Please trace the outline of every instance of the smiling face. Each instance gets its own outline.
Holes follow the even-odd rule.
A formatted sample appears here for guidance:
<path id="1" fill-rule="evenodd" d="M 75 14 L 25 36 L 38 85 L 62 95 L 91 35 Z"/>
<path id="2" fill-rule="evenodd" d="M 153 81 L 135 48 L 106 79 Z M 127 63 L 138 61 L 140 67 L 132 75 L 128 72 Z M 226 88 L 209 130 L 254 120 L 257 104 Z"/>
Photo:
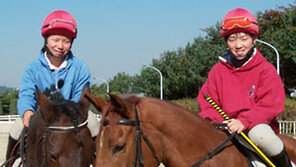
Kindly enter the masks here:
<path id="1" fill-rule="evenodd" d="M 230 35 L 227 39 L 227 45 L 230 51 L 235 57 L 237 60 L 241 60 L 245 58 L 247 55 L 247 54 L 253 46 L 254 43 L 255 45 L 255 39 L 250 35 L 246 33 L 241 32 L 239 33 L 235 33 Z"/>
<path id="2" fill-rule="evenodd" d="M 47 46 L 50 51 L 53 55 L 59 56 L 63 56 L 69 53 L 69 52 L 71 48 L 71 38 L 61 35 L 50 35 L 47 39 Z"/>

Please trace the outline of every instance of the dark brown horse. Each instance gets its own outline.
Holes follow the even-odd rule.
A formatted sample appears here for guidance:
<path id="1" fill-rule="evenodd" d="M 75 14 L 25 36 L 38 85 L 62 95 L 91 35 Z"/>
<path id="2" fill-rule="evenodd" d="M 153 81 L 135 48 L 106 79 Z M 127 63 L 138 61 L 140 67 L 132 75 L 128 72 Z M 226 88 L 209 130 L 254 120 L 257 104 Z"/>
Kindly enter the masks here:
<path id="1" fill-rule="evenodd" d="M 88 83 L 84 88 L 82 95 L 78 103 L 60 98 L 50 100 L 42 93 L 37 88 L 36 95 L 39 108 L 31 119 L 28 131 L 28 144 L 25 157 L 27 167 L 89 167 L 93 159 L 95 150 L 95 146 L 90 133 L 87 127 L 87 121 L 89 102 L 83 95 L 90 92 L 89 91 Z"/>
<path id="2" fill-rule="evenodd" d="M 152 98 L 138 98 L 134 97 L 126 98 L 122 98 L 110 94 L 110 102 L 87 94 L 88 99 L 95 105 L 98 110 L 102 112 L 101 127 L 96 142 L 97 155 L 96 160 L 96 167 L 128 167 L 135 166 L 134 162 L 141 156 L 135 157 L 135 152 L 142 153 L 144 162 L 144 166 L 153 167 L 158 165 L 158 160 L 168 167 L 189 167 L 206 156 L 214 148 L 227 138 L 227 134 L 215 128 L 208 122 L 204 120 L 195 113 L 171 103 Z M 236 148 L 232 142 L 228 142 L 219 152 L 210 159 L 205 161 L 201 166 L 245 167 L 249 166 L 244 155 Z M 140 143 L 142 151 L 135 147 L 135 143 L 140 141 L 135 141 L 135 137 L 138 133 L 137 129 L 139 129 L 148 137 L 151 144 L 142 139 Z M 153 158 L 153 151 L 155 151 L 157 158 Z M 133 121 L 139 118 L 139 123 Z M 139 128 L 136 128 L 136 124 L 139 124 Z M 153 146 L 154 149 L 149 148 Z"/>

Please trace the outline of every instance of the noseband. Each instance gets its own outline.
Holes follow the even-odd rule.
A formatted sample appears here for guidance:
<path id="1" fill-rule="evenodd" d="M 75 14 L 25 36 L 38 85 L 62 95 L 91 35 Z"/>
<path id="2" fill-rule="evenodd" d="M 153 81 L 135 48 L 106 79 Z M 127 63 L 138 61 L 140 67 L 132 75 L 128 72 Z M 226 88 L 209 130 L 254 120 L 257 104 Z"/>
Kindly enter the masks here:
<path id="1" fill-rule="evenodd" d="M 43 133 L 41 139 L 40 138 L 39 142 L 42 142 L 43 160 L 42 158 L 42 167 L 46 167 L 47 166 L 46 161 L 46 148 L 45 148 L 47 140 L 47 134 L 51 132 L 62 133 L 69 133 L 76 132 L 76 135 L 78 143 L 82 146 L 83 146 L 83 142 L 82 144 L 81 139 L 79 134 L 79 130 L 84 128 L 87 127 L 88 121 L 87 123 L 87 120 L 82 123 L 78 125 L 70 126 L 48 126 L 43 129 Z"/>
<path id="2" fill-rule="evenodd" d="M 140 121 L 139 121 L 137 108 L 134 105 L 135 113 L 135 120 L 118 120 L 116 123 L 116 124 L 121 125 L 125 125 L 134 126 L 136 127 L 135 144 L 135 151 L 134 158 L 133 167 L 136 167 L 138 162 L 138 166 L 140 167 L 144 165 L 144 161 L 142 152 L 141 139 L 141 135 L 145 141 L 149 147 L 149 148 L 158 164 L 157 166 L 161 165 L 160 164 L 160 162 L 158 158 L 155 150 L 153 146 L 148 138 L 141 129 L 140 126 Z M 107 126 L 109 123 L 108 119 L 107 121 L 106 119 L 103 123 L 104 126 Z"/>

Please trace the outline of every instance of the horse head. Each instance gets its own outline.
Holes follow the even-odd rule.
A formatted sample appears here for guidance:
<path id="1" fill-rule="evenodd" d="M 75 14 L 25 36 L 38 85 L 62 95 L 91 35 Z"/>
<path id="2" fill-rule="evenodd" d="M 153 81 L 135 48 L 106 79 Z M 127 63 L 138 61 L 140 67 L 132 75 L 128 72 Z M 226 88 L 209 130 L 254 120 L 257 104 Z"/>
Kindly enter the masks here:
<path id="1" fill-rule="evenodd" d="M 87 167 L 91 164 L 95 150 L 94 144 L 90 132 L 87 127 L 87 122 L 89 103 L 88 99 L 85 98 L 85 94 L 90 94 L 89 84 L 86 84 L 78 103 L 60 98 L 54 99 L 50 99 L 47 97 L 36 87 L 36 99 L 39 107 L 35 114 L 32 116 L 28 132 L 27 163 L 28 166 L 52 166 L 50 167 L 61 166 Z M 58 98 L 62 96 L 54 96 Z"/>
<path id="2" fill-rule="evenodd" d="M 210 123 L 204 120 L 195 113 L 172 103 L 166 101 L 148 97 L 144 98 L 130 97 L 124 98 L 110 94 L 110 100 L 105 100 L 98 97 L 88 96 L 90 100 L 102 114 L 100 130 L 96 142 L 97 157 L 96 158 L 96 167 L 107 167 L 118 166 L 122 167 L 151 166 L 157 166 L 161 162 L 166 166 L 176 167 L 183 166 L 190 166 L 207 156 L 207 154 L 227 138 L 227 135 L 213 127 Z M 202 162 L 204 166 L 249 166 L 243 155 L 235 148 L 233 144 L 229 143 L 219 153 L 210 159 Z M 226 156 L 229 160 L 225 161 Z"/>
<path id="3" fill-rule="evenodd" d="M 139 143 L 137 148 L 141 147 L 142 149 L 135 152 L 136 145 L 135 142 L 135 136 L 138 134 L 137 129 L 143 126 L 147 128 L 147 125 L 143 124 L 142 119 L 144 119 L 144 115 L 136 111 L 141 102 L 141 99 L 133 96 L 123 98 L 109 93 L 110 100 L 105 100 L 101 98 L 92 96 L 87 96 L 90 100 L 102 115 L 100 130 L 96 142 L 97 157 L 96 158 L 96 166 L 112 167 L 113 166 L 124 166 L 129 167 L 140 163 L 139 159 L 143 158 L 145 162 L 145 166 L 157 166 L 157 161 L 153 157 L 151 151 L 148 147 L 147 143 L 143 139 L 140 135 L 137 140 L 143 140 Z M 151 146 L 159 151 L 158 142 L 153 142 Z M 149 131 L 147 135 L 151 136 Z M 147 132 L 141 131 L 143 133 Z"/>

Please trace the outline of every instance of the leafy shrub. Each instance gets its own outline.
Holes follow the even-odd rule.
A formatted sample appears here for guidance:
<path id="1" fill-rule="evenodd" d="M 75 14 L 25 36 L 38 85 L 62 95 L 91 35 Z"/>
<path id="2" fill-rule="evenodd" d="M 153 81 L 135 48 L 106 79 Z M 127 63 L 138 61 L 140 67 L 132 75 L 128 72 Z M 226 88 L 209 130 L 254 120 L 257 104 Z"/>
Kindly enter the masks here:
<path id="1" fill-rule="evenodd" d="M 294 99 L 286 98 L 285 103 L 285 107 L 284 112 L 277 117 L 278 120 L 292 121 L 296 121 L 296 99 Z M 186 98 L 186 99 L 175 100 L 171 101 L 176 104 L 186 108 L 193 111 L 198 112 L 198 105 L 196 99 L 190 99 Z"/>

